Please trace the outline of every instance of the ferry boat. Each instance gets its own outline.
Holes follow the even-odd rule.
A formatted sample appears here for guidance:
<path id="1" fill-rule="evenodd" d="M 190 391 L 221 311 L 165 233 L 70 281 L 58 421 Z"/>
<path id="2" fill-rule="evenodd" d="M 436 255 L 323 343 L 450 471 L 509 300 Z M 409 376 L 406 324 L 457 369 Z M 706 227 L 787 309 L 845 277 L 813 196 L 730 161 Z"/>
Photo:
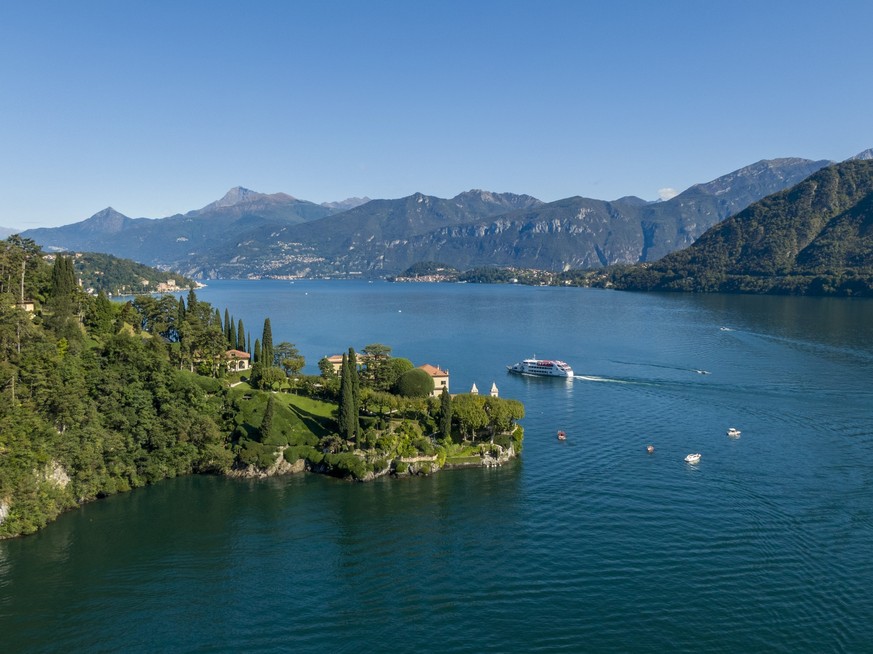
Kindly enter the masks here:
<path id="1" fill-rule="evenodd" d="M 574 376 L 572 368 L 565 362 L 558 360 L 525 359 L 521 362 L 507 367 L 508 371 L 512 373 L 541 376 L 550 376 L 570 378 Z"/>

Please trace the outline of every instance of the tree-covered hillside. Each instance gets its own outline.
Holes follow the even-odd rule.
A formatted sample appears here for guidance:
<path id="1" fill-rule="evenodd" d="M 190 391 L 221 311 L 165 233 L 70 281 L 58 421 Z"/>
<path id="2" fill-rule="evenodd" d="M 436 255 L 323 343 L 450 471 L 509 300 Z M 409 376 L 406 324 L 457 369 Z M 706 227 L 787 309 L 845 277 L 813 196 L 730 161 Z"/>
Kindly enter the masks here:
<path id="1" fill-rule="evenodd" d="M 480 396 L 424 397 L 434 387 L 430 376 L 405 359 L 390 356 L 391 348 L 378 343 L 364 347 L 360 362 L 350 347 L 339 375 L 327 358 L 320 365 L 320 377 L 300 375 L 305 363 L 292 342 L 274 342 L 269 317 L 251 348 L 253 334 L 225 308 L 224 314 L 189 291 L 186 297 L 141 295 L 128 302 L 111 302 L 105 294 L 90 295 L 79 286 L 72 256 L 45 256 L 33 241 L 14 236 L 0 243 L 0 538 L 34 532 L 63 511 L 84 502 L 177 475 L 212 472 L 256 476 L 278 472 L 310 470 L 361 481 L 387 474 L 429 473 L 447 465 L 496 465 L 520 452 L 523 430 L 514 422 L 525 415 L 520 402 Z M 406 383 L 409 372 L 417 373 L 418 383 Z"/>
<path id="2" fill-rule="evenodd" d="M 616 269 L 594 282 L 632 290 L 652 290 L 833 295 L 873 295 L 873 160 L 854 160 L 823 169 L 790 189 L 768 197 L 709 230 L 691 246 L 651 264 Z"/>
<path id="3" fill-rule="evenodd" d="M 196 285 L 195 281 L 178 273 L 163 271 L 129 260 L 102 253 L 86 252 L 72 255 L 77 278 L 81 281 L 82 287 L 92 293 L 103 292 L 110 295 L 129 295 L 159 291 L 174 287 L 182 291 Z"/>
<path id="4" fill-rule="evenodd" d="M 110 303 L 104 295 L 89 296 L 78 286 L 71 258 L 56 255 L 51 268 L 33 242 L 13 237 L 0 244 L 0 474 L 0 537 L 32 532 L 45 524 L 61 511 L 88 500 L 176 475 L 226 469 L 234 456 L 225 446 L 225 405 L 221 388 L 173 363 L 163 338 L 141 331 L 141 317 L 131 305 Z"/>

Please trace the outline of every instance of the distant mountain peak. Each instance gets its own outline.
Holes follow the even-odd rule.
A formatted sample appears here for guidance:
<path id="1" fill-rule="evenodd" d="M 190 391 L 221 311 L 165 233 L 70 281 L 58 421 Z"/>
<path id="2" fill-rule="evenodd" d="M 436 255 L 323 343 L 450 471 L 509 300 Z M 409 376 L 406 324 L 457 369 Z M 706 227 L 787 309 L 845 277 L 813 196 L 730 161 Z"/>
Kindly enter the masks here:
<path id="1" fill-rule="evenodd" d="M 231 206 L 256 199 L 264 195 L 241 186 L 237 186 L 232 188 L 219 200 L 209 205 L 214 208 Z"/>
<path id="2" fill-rule="evenodd" d="M 99 211 L 92 216 L 92 218 L 105 217 L 117 215 L 123 215 L 112 207 L 109 206 Z"/>
<path id="3" fill-rule="evenodd" d="M 323 202 L 321 206 L 338 211 L 345 211 L 365 204 L 371 201 L 370 197 L 365 196 L 363 197 L 351 197 L 341 201 Z"/>
<path id="4" fill-rule="evenodd" d="M 83 222 L 83 226 L 89 231 L 94 232 L 115 233 L 121 230 L 128 218 L 110 206 L 94 214 L 90 218 Z"/>
<path id="5" fill-rule="evenodd" d="M 770 183 L 775 180 L 796 179 L 794 183 L 835 162 L 826 160 L 814 161 L 802 158 L 791 157 L 762 160 L 739 169 L 706 183 L 696 184 L 666 202 L 679 203 L 685 201 L 689 194 L 701 193 L 718 196 L 728 193 L 737 185 L 749 187 L 762 184 Z M 782 188 L 794 184 L 781 184 Z M 803 171 L 797 180 L 799 169 Z"/>
<path id="6" fill-rule="evenodd" d="M 230 189 L 222 198 L 207 205 L 201 209 L 190 212 L 186 215 L 199 215 L 217 210 L 246 205 L 281 202 L 279 203 L 294 202 L 298 201 L 294 197 L 284 193 L 278 193 L 270 195 L 262 193 L 240 186 L 237 186 Z"/>
<path id="7" fill-rule="evenodd" d="M 856 160 L 869 160 L 873 159 L 873 148 L 870 148 L 859 153 L 849 158 L 847 161 Z"/>

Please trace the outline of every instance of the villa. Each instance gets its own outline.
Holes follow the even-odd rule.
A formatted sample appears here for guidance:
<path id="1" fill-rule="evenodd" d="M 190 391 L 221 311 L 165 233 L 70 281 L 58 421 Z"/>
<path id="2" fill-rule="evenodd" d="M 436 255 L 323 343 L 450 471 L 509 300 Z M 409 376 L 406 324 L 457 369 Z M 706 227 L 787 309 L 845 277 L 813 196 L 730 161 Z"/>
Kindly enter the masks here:
<path id="1" fill-rule="evenodd" d="M 432 392 L 432 397 L 438 397 L 442 394 L 443 390 L 449 392 L 449 372 L 428 364 L 424 364 L 418 368 L 423 370 L 431 376 L 434 382 L 434 389 Z"/>
<path id="2" fill-rule="evenodd" d="M 250 366 L 250 354 L 236 349 L 232 349 L 225 352 L 224 357 L 227 362 L 227 368 L 228 372 L 235 372 L 247 370 Z"/>

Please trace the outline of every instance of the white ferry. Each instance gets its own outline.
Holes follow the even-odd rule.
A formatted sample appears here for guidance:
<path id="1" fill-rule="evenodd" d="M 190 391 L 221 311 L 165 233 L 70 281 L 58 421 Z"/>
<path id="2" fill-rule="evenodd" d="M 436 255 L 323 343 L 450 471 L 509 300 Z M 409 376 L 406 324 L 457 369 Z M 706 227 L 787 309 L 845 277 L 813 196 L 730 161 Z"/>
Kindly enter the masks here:
<path id="1" fill-rule="evenodd" d="M 558 360 L 548 360 L 526 359 L 521 362 L 507 367 L 509 372 L 519 374 L 523 374 L 541 376 L 552 376 L 569 378 L 574 376 L 572 368 L 565 362 Z"/>

